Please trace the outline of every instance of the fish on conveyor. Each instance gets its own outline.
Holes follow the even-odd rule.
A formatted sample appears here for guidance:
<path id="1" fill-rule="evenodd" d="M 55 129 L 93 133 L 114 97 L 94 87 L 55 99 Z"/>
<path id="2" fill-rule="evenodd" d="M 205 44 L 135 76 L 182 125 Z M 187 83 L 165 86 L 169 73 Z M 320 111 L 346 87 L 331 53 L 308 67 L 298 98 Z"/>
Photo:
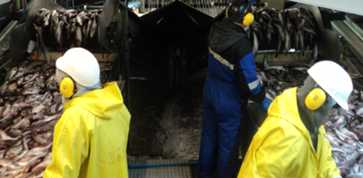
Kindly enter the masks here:
<path id="1" fill-rule="evenodd" d="M 83 26 L 83 22 L 87 17 L 88 19 L 86 12 L 85 11 L 81 11 L 76 17 L 77 24 L 80 26 Z"/>
<path id="2" fill-rule="evenodd" d="M 64 22 L 63 21 L 59 21 L 59 23 L 57 25 L 56 30 L 54 36 L 55 34 L 55 38 L 57 42 L 57 43 L 61 48 L 63 45 L 63 43 L 62 34 L 64 26 Z"/>
<path id="3" fill-rule="evenodd" d="M 289 31 L 285 31 L 284 33 L 285 37 L 284 40 L 285 38 L 284 47 L 284 51 L 288 51 L 291 47 L 291 41 L 290 36 L 288 32 Z"/>
<path id="4" fill-rule="evenodd" d="M 56 32 L 57 34 L 57 30 L 59 23 L 59 14 L 57 10 L 53 10 L 51 14 L 51 33 L 53 33 L 55 39 L 57 40 L 57 37 Z M 59 45 L 59 42 L 57 41 L 58 43 Z"/>
<path id="5" fill-rule="evenodd" d="M 38 49 L 40 50 L 46 60 L 47 61 L 48 61 L 47 52 L 44 42 L 43 33 L 42 26 L 39 26 L 35 24 L 33 24 L 33 28 L 35 29 L 36 33 L 36 38 L 37 44 L 39 47 Z"/>
<path id="6" fill-rule="evenodd" d="M 304 55 L 304 52 L 305 48 L 304 39 L 303 32 L 302 31 L 298 31 L 296 35 L 297 35 L 298 41 L 298 45 L 297 49 L 300 49 Z"/>
<path id="7" fill-rule="evenodd" d="M 96 14 L 93 14 L 92 17 L 92 22 L 90 32 L 90 39 L 92 39 L 96 33 L 97 29 L 97 18 Z"/>
<path id="8" fill-rule="evenodd" d="M 69 19 L 73 18 L 77 16 L 77 10 L 73 9 L 68 9 L 64 11 L 64 15 L 65 13 L 68 18 Z"/>
<path id="9" fill-rule="evenodd" d="M 67 48 L 71 46 L 79 46 L 86 43 L 90 39 L 94 38 L 97 32 L 98 20 L 98 16 L 103 11 L 99 9 L 93 10 L 84 10 L 80 11 L 72 9 L 54 9 L 50 10 L 43 8 L 38 11 L 33 22 L 33 25 L 36 30 L 38 42 L 38 45 L 44 44 L 41 41 L 44 31 L 48 31 L 48 29 L 43 29 L 50 26 L 49 30 L 51 36 L 54 36 L 58 48 L 63 49 L 63 47 Z M 47 50 L 42 49 L 43 52 Z"/>
<path id="10" fill-rule="evenodd" d="M 41 8 L 38 12 L 37 17 L 39 19 L 41 19 L 41 21 L 39 25 L 45 27 L 49 25 L 49 20 L 51 15 L 49 10 L 45 8 Z"/>
<path id="11" fill-rule="evenodd" d="M 252 27 L 252 32 L 249 33 L 255 32 L 261 45 L 262 49 L 276 49 L 276 53 L 286 52 L 293 48 L 300 50 L 304 53 L 305 49 L 309 49 L 312 50 L 316 44 L 317 28 L 317 24 L 315 21 L 314 15 L 309 10 L 302 7 L 291 7 L 286 9 L 280 10 L 268 7 L 266 4 L 258 4 L 254 9 L 255 18 L 255 22 Z M 252 38 L 253 34 L 250 35 Z"/>
<path id="12" fill-rule="evenodd" d="M 77 26 L 77 19 L 75 18 L 73 18 L 69 20 L 70 25 L 69 29 L 70 28 L 69 30 L 70 34 L 75 34 Z"/>
<path id="13" fill-rule="evenodd" d="M 77 46 L 81 46 L 82 40 L 82 31 L 81 27 L 77 26 L 76 29 L 76 37 L 75 42 L 76 40 L 75 45 Z"/>
<path id="14" fill-rule="evenodd" d="M 90 20 L 90 19 L 87 15 L 87 19 L 84 19 L 83 23 L 84 23 L 82 27 L 82 34 L 84 38 L 84 39 L 88 39 L 89 35 L 89 31 L 87 31 L 88 29 L 88 24 Z"/>
<path id="15" fill-rule="evenodd" d="M 253 31 L 252 33 L 252 37 L 253 49 L 252 47 L 253 54 L 257 53 L 258 49 L 258 38 L 256 34 L 257 33 Z"/>

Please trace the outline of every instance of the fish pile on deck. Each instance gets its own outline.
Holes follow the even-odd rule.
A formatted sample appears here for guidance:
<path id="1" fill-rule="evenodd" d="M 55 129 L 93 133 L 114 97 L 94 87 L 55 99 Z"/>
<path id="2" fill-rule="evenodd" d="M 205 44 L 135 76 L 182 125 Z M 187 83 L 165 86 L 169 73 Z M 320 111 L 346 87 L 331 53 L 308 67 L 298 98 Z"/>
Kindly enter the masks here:
<path id="1" fill-rule="evenodd" d="M 313 49 L 317 40 L 316 41 L 317 33 L 317 24 L 312 13 L 308 10 L 302 7 L 295 7 L 287 8 L 282 10 L 278 10 L 267 6 L 266 3 L 257 6 L 254 12 L 255 18 L 255 22 L 252 27 L 251 34 L 254 44 L 254 49 L 274 49 L 278 52 L 286 52 L 292 48 L 298 50 L 306 50 Z"/>
<path id="2" fill-rule="evenodd" d="M 354 91 L 350 99 L 350 110 L 346 111 L 341 109 L 336 109 L 332 112 L 330 116 L 330 121 L 326 125 L 328 133 L 328 138 L 332 145 L 333 149 L 334 156 L 341 171 L 343 175 L 349 178 L 363 178 L 363 91 L 354 90 Z"/>
<path id="3" fill-rule="evenodd" d="M 363 90 L 359 90 L 355 89 L 351 95 L 349 104 L 350 110 L 346 111 L 337 106 L 329 115 L 329 120 L 325 125 L 327 132 L 327 138 L 330 142 L 332 146 L 333 155 L 341 172 L 343 177 L 348 178 L 363 178 Z M 267 91 L 271 96 L 275 96 L 281 93 L 283 90 L 287 88 L 301 85 L 307 74 L 305 67 L 294 67 L 290 68 L 284 67 L 265 67 L 263 71 L 258 73 L 267 87 Z"/>
<path id="4" fill-rule="evenodd" d="M 61 97 L 57 91 L 57 87 L 54 78 L 54 67 L 43 63 L 26 62 L 11 69 L 5 82 L 0 88 L 0 177 L 5 178 L 21 178 L 40 177 L 46 165 L 49 164 L 52 139 L 52 134 L 55 123 L 60 116 L 62 109 L 62 101 Z"/>
<path id="5" fill-rule="evenodd" d="M 97 30 L 97 23 L 98 16 L 102 11 L 101 9 L 82 11 L 78 11 L 73 9 L 63 10 L 49 10 L 45 8 L 41 8 L 38 12 L 33 22 L 33 26 L 39 36 L 41 35 L 50 34 L 51 37 L 54 38 L 59 48 L 67 48 L 76 46 L 80 46 L 86 43 L 91 40 L 96 36 Z"/>

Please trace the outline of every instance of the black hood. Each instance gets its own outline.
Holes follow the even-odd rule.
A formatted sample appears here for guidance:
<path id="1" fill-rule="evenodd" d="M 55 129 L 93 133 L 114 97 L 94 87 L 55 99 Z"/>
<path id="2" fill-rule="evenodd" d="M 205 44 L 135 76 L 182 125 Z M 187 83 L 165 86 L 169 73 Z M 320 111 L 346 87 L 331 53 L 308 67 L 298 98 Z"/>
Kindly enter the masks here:
<path id="1" fill-rule="evenodd" d="M 212 49 L 218 53 L 221 53 L 230 47 L 235 43 L 240 40 L 246 36 L 246 34 L 243 28 L 236 24 L 230 19 L 223 19 L 223 20 L 215 22 L 212 26 L 210 31 L 209 38 L 209 45 Z"/>

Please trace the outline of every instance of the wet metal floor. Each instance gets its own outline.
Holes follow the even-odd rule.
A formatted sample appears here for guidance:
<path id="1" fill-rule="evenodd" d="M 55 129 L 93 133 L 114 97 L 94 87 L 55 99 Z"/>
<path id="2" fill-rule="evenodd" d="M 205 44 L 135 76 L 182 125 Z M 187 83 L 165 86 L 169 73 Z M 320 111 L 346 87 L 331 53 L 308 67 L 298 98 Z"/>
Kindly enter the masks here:
<path id="1" fill-rule="evenodd" d="M 196 165 L 194 160 L 194 162 L 189 161 L 171 160 L 149 160 L 145 161 L 129 161 L 129 178 L 196 178 L 195 173 L 196 172 L 195 165 Z"/>

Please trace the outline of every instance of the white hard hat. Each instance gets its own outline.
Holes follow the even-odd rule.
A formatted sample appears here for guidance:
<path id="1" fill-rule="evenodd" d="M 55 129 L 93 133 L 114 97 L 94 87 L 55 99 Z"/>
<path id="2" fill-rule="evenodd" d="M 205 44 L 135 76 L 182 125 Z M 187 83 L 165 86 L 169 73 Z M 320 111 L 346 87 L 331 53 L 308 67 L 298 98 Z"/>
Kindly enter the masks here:
<path id="1" fill-rule="evenodd" d="M 79 84 L 86 87 L 94 87 L 94 86 L 99 84 L 100 82 L 100 68 L 97 60 L 93 54 L 87 50 L 82 48 L 72 48 L 68 50 L 67 50 L 63 56 L 57 59 L 56 64 L 56 68 L 62 71 L 68 75 Z"/>
<path id="2" fill-rule="evenodd" d="M 315 63 L 312 67 L 308 69 L 308 73 L 320 87 L 328 93 L 337 103 L 340 106 L 347 111 L 349 109 L 348 104 L 348 99 L 350 95 L 353 90 L 353 85 L 352 80 L 348 73 L 339 65 L 337 63 L 330 61 L 322 61 Z"/>

